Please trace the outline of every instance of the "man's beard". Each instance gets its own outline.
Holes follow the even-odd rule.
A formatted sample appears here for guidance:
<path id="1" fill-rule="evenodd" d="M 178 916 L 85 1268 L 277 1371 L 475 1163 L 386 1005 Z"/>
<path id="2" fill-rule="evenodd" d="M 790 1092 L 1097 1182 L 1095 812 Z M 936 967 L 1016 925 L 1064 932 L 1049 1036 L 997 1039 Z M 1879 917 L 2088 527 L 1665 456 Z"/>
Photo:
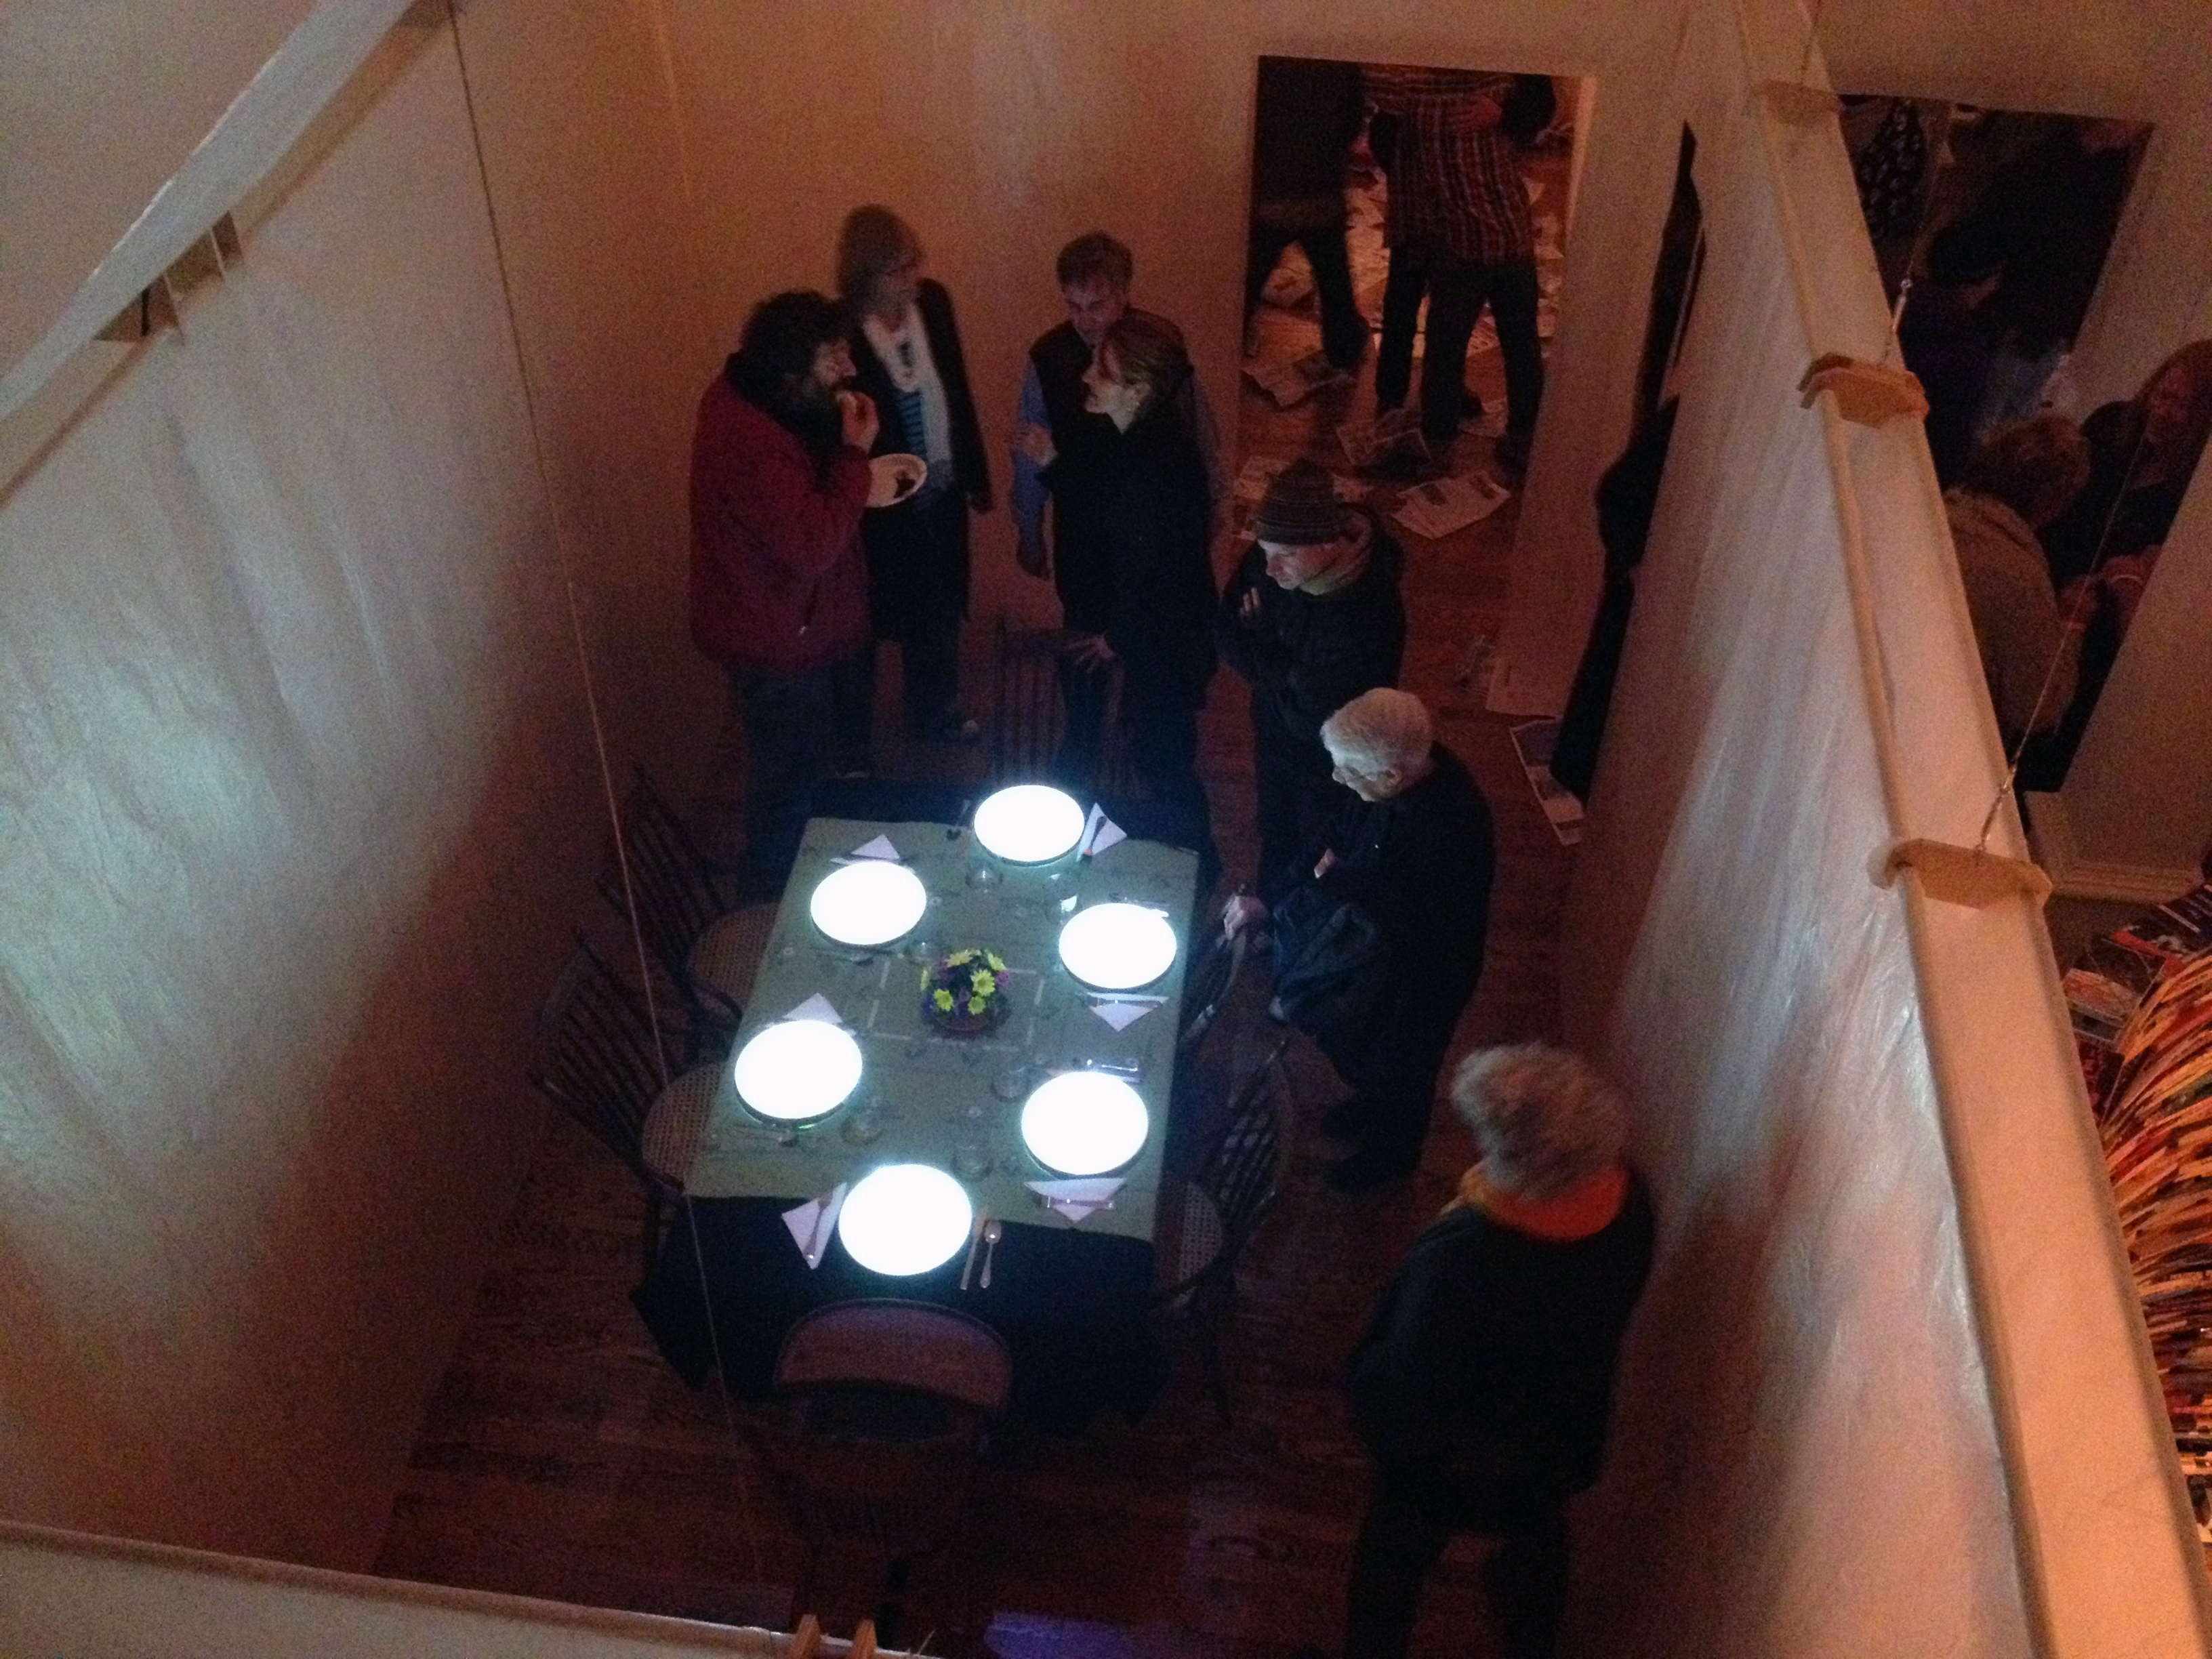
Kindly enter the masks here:
<path id="1" fill-rule="evenodd" d="M 809 377 L 786 402 L 783 412 L 784 422 L 818 458 L 827 458 L 841 447 L 842 440 L 842 417 L 835 390 Z"/>

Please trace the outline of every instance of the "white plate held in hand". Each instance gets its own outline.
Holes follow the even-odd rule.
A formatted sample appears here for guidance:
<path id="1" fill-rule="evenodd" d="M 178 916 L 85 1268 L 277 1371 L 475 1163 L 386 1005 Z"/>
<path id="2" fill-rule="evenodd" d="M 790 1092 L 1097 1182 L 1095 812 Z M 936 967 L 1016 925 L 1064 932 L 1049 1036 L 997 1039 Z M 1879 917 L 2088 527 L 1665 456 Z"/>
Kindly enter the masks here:
<path id="1" fill-rule="evenodd" d="M 927 463 L 918 457 L 905 453 L 891 453 L 873 458 L 870 463 L 872 479 L 866 506 L 872 508 L 888 507 L 903 501 L 916 492 L 927 475 Z"/>

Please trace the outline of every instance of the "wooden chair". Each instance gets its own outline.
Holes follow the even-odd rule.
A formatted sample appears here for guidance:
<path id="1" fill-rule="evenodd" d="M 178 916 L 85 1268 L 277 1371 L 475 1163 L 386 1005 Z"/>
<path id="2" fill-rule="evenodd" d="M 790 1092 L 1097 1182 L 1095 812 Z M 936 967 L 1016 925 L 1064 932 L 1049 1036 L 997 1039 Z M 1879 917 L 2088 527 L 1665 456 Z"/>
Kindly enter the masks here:
<path id="1" fill-rule="evenodd" d="M 647 1206 L 641 1243 L 645 1275 L 650 1277 L 659 1252 L 664 1203 L 679 1197 L 700 1143 L 720 1079 L 720 1064 L 709 1062 L 669 1079 L 669 1069 L 683 1051 L 684 1033 L 656 1030 L 636 995 L 611 971 L 580 933 L 577 945 L 539 1015 L 537 1051 L 528 1074 L 532 1085 L 616 1153 L 639 1179 Z"/>
<path id="2" fill-rule="evenodd" d="M 705 855 L 648 778 L 640 770 L 623 803 L 621 848 L 624 861 L 603 869 L 598 884 L 602 896 L 627 920 L 632 919 L 655 962 L 684 1001 L 694 1035 L 692 1058 L 726 1045 L 738 1025 L 775 912 L 773 903 L 738 907 L 733 873 Z"/>
<path id="3" fill-rule="evenodd" d="M 873 1563 L 868 1590 L 880 1639 L 891 1643 L 915 1559 L 945 1549 L 955 1540 L 969 1499 L 988 1424 L 1006 1410 L 1012 1366 L 1004 1342 L 990 1328 L 967 1316 L 926 1304 L 884 1299 L 834 1304 L 809 1314 L 790 1330 L 779 1353 L 773 1380 L 784 1409 L 781 1418 L 747 1419 L 749 1431 L 805 1542 L 805 1556 L 793 1597 L 793 1611 L 817 1607 L 822 1558 L 832 1547 L 860 1547 Z"/>
<path id="4" fill-rule="evenodd" d="M 1154 1293 L 1154 1307 L 1164 1318 L 1189 1328 L 1198 1345 L 1208 1389 L 1224 1426 L 1233 1423 L 1232 1404 L 1222 1359 L 1220 1330 L 1234 1304 L 1237 1263 L 1279 1196 L 1293 1142 L 1290 1083 L 1284 1064 L 1285 1039 L 1241 1079 L 1194 1173 L 1163 1190 L 1169 1206 L 1159 1261 L 1164 1282 Z"/>
<path id="5" fill-rule="evenodd" d="M 1053 775 L 1064 724 L 1058 675 L 1060 655 L 1076 635 L 1065 629 L 1012 629 L 1002 613 L 996 629 L 996 687 L 990 745 L 991 776 L 1000 783 L 1042 781 Z"/>
<path id="6" fill-rule="evenodd" d="M 1183 1014 L 1177 1040 L 1178 1066 L 1187 1063 L 1214 1026 L 1232 996 L 1241 975 L 1248 949 L 1249 929 L 1231 937 L 1217 927 L 1198 951 L 1187 975 L 1182 996 Z"/>

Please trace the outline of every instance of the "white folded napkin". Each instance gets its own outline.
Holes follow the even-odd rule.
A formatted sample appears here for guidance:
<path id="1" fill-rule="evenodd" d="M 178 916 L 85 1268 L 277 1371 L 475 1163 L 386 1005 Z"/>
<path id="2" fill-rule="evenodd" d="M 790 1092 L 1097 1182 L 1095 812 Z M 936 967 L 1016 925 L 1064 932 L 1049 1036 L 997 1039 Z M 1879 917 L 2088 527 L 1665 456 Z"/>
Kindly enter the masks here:
<path id="1" fill-rule="evenodd" d="M 1094 856 L 1127 838 L 1126 832 L 1107 817 L 1103 808 L 1094 803 L 1086 823 L 1085 833 L 1079 846 L 1081 856 Z"/>
<path id="2" fill-rule="evenodd" d="M 886 836 L 880 834 L 852 851 L 852 857 L 894 861 L 901 861 L 902 856 L 897 849 Z"/>
<path id="3" fill-rule="evenodd" d="M 840 1211 L 848 1192 L 848 1184 L 841 1182 L 822 1198 L 807 1201 L 783 1212 L 783 1218 L 810 1270 L 817 1268 L 833 1236 Z"/>
<path id="4" fill-rule="evenodd" d="M 1096 1212 L 1113 1207 L 1113 1199 L 1126 1182 L 1124 1177 L 1090 1177 L 1027 1182 L 1026 1186 L 1043 1200 L 1046 1206 L 1078 1224 Z"/>
<path id="5" fill-rule="evenodd" d="M 1109 1000 L 1090 1004 L 1091 1012 L 1117 1031 L 1122 1030 L 1159 1006 L 1157 1001 L 1136 1001 Z"/>
<path id="6" fill-rule="evenodd" d="M 793 1008 L 784 1017 L 786 1020 L 814 1020 L 841 1025 L 844 1023 L 837 1010 L 823 994 L 816 993 Z"/>

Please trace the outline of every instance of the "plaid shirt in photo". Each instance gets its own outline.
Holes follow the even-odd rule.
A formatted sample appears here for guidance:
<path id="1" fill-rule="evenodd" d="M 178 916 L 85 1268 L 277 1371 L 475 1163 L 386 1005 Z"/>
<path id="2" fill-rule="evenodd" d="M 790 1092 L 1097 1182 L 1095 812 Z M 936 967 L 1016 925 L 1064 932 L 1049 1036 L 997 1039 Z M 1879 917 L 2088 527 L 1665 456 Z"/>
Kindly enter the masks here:
<path id="1" fill-rule="evenodd" d="M 1517 167 L 1516 147 L 1498 125 L 1476 125 L 1477 102 L 1486 98 L 1502 108 L 1514 88 L 1513 76 L 1485 72 L 1398 66 L 1368 66 L 1365 91 L 1380 112 L 1402 118 L 1389 173 L 1384 239 L 1389 246 L 1421 241 L 1439 243 L 1463 258 L 1492 267 L 1524 263 L 1533 258 L 1534 244 L 1528 197 Z"/>

